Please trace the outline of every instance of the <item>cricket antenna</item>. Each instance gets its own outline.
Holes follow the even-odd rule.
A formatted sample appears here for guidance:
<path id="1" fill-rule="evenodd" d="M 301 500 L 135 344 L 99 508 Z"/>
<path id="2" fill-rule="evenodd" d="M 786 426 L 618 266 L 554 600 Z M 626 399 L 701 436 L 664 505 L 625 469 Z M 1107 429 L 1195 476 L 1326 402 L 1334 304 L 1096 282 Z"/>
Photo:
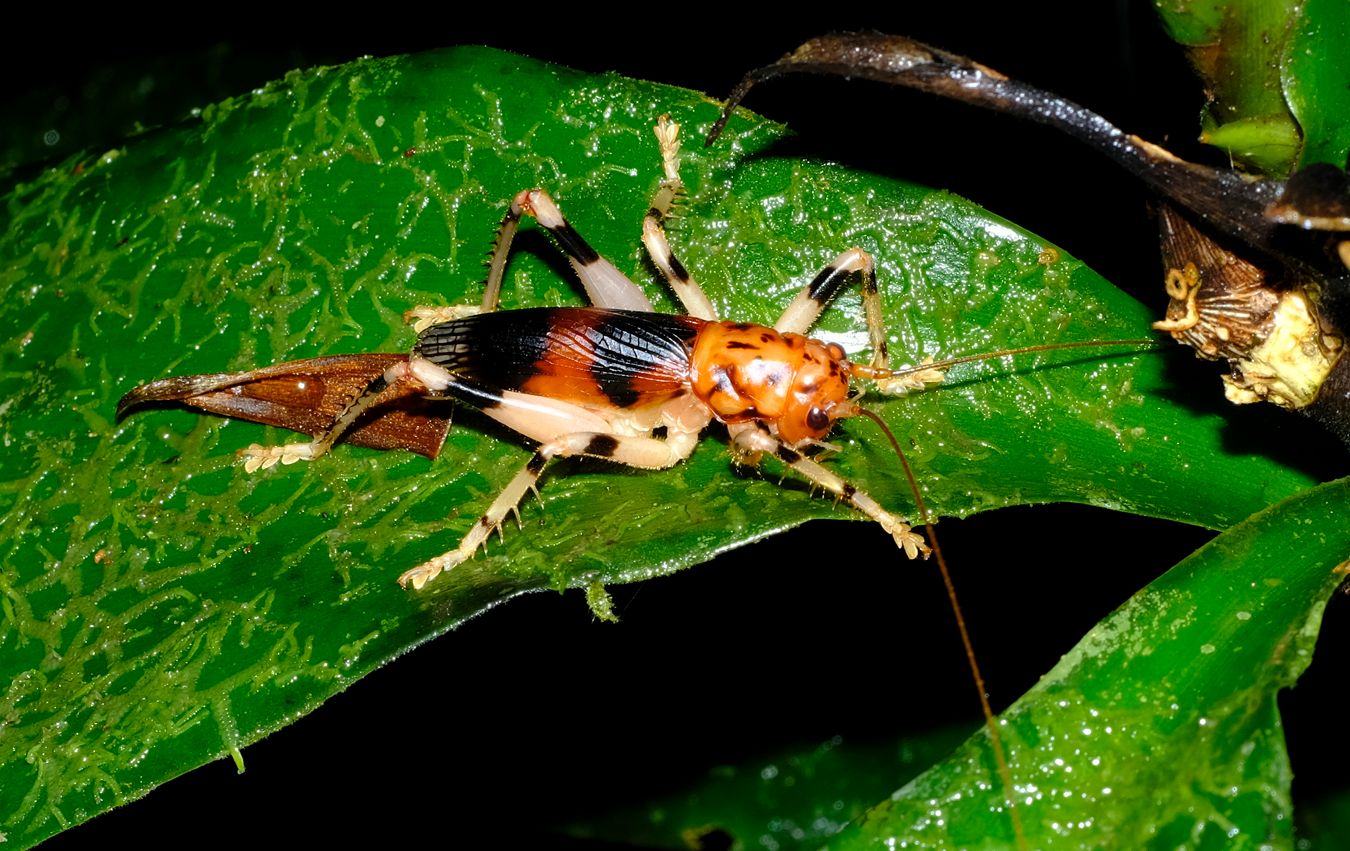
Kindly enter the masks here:
<path id="1" fill-rule="evenodd" d="M 954 366 L 1005 357 L 1075 348 L 1130 347 L 1141 349 L 1162 348 L 1157 339 L 1117 339 L 1110 340 L 1076 341 L 1041 344 L 925 362 L 912 366 L 897 368 L 879 368 L 851 362 L 848 367 L 850 375 L 875 381 L 900 379 L 934 370 L 941 372 Z M 873 414 L 862 412 L 875 418 Z"/>
<path id="2" fill-rule="evenodd" d="M 885 421 L 877 413 L 853 404 L 850 411 L 871 419 L 883 432 L 897 455 L 915 501 L 917 514 L 924 526 L 950 602 L 969 666 L 974 679 L 1004 792 L 1004 800 L 1008 810 L 1019 849 L 1025 850 L 1027 846 L 1019 811 L 1015 803 L 1013 783 L 996 717 L 993 711 L 955 587 L 934 527 L 934 522 L 920 491 L 915 475 L 897 439 Z"/>

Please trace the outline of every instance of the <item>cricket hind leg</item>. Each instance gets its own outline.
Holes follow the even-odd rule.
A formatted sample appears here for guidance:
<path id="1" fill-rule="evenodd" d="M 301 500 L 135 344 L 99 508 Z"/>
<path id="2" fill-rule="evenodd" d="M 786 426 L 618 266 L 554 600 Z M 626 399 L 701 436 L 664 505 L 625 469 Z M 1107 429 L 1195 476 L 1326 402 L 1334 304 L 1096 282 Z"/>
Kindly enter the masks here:
<path id="1" fill-rule="evenodd" d="M 931 551 L 924 538 L 902 519 L 884 509 L 874 498 L 781 440 L 759 422 L 729 425 L 733 451 L 740 458 L 753 461 L 765 454 L 771 454 L 815 485 L 833 494 L 881 525 L 890 536 L 909 558 L 928 557 Z"/>
<path id="2" fill-rule="evenodd" d="M 433 307 L 415 306 L 404 315 L 418 333 L 431 326 L 478 313 L 497 310 L 507 261 L 522 215 L 531 215 L 549 232 L 566 255 L 582 283 L 592 305 L 603 308 L 651 312 L 654 306 L 638 286 L 601 255 L 572 227 L 546 189 L 523 190 L 514 197 L 495 237 L 481 304 Z M 644 220 L 643 241 L 655 265 L 662 273 L 690 316 L 711 320 L 718 318 L 709 298 L 672 251 L 662 226 L 678 197 L 684 194 L 684 185 L 679 175 L 679 126 L 663 114 L 655 127 L 663 163 L 663 177 Z"/>
<path id="3" fill-rule="evenodd" d="M 705 292 L 675 255 L 670 246 L 663 227 L 677 198 L 684 194 L 685 188 L 679 173 L 679 125 L 670 121 L 669 116 L 663 114 L 658 120 L 655 130 L 661 149 L 664 175 L 643 222 L 643 242 L 653 263 L 665 278 L 689 315 L 711 321 L 717 319 L 716 312 Z"/>
<path id="4" fill-rule="evenodd" d="M 642 290 L 599 253 L 571 226 L 547 191 L 540 189 L 524 190 L 514 198 L 503 227 L 503 238 L 499 238 L 490 266 L 489 287 L 484 299 L 484 309 L 493 309 L 499 292 L 507 253 L 521 213 L 532 215 L 554 238 L 569 260 L 581 281 L 591 303 L 596 307 L 651 312 L 654 308 Z"/>
<path id="5" fill-rule="evenodd" d="M 437 307 L 415 306 L 404 315 L 418 333 L 429 327 L 470 315 L 495 311 L 498 306 L 508 258 L 522 215 L 531 215 L 551 235 L 568 258 L 593 306 L 604 308 L 651 312 L 654 308 L 642 290 L 599 253 L 574 229 L 546 190 L 537 188 L 520 191 L 513 199 L 494 240 L 483 297 L 479 305 L 456 305 Z"/>
<path id="6" fill-rule="evenodd" d="M 433 558 L 405 572 L 398 580 L 401 586 L 420 589 L 440 574 L 470 559 L 495 530 L 501 535 L 501 525 L 509 514 L 518 512 L 518 506 L 528 492 L 533 490 L 549 461 L 554 458 L 582 456 L 606 459 L 623 465 L 645 469 L 660 469 L 673 466 L 689 457 L 698 441 L 698 431 L 686 431 L 671 427 L 665 438 L 621 435 L 605 431 L 573 432 L 545 442 L 477 520 L 456 548 Z"/>

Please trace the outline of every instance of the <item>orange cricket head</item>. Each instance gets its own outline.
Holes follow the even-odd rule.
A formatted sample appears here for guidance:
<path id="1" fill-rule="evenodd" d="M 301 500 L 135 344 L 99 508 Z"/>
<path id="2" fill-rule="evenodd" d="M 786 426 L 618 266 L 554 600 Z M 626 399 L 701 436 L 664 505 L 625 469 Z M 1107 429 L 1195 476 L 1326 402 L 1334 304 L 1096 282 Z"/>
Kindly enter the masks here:
<path id="1" fill-rule="evenodd" d="M 854 413 L 848 398 L 851 366 L 841 346 L 749 323 L 709 322 L 697 335 L 690 363 L 690 379 L 693 392 L 725 424 L 758 420 L 774 427 L 780 438 L 791 445 L 826 436 L 837 419 Z"/>

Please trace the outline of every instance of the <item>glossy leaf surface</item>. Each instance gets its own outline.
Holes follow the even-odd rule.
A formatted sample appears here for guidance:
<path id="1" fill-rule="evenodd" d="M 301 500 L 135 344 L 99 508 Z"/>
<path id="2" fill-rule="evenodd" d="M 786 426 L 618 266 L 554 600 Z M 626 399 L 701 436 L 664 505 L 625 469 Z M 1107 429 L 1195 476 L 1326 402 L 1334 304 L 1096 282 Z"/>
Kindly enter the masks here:
<path id="1" fill-rule="evenodd" d="M 1350 484 L 1343 480 L 1303 494 L 1234 527 L 1135 596 L 1088 634 L 1062 661 L 1000 718 L 1017 791 L 1018 815 L 1031 848 L 1256 848 L 1290 846 L 1295 815 L 1288 792 L 1291 775 L 1275 695 L 1293 684 L 1311 660 L 1327 596 L 1343 581 L 1350 536 L 1342 522 Z M 951 847 L 1016 847 L 984 730 L 949 756 L 939 751 L 953 731 L 941 731 L 918 741 L 855 742 L 837 738 L 739 766 L 720 767 L 684 793 L 573 831 L 664 847 L 680 847 L 680 836 L 720 833 L 748 847 L 812 848 Z M 1330 805 L 1306 821 L 1328 839 L 1337 835 L 1319 822 L 1339 817 Z M 914 780 L 915 774 L 940 755 L 945 759 Z M 884 798 L 864 814 L 863 805 Z"/>
<path id="2" fill-rule="evenodd" d="M 1327 596 L 1343 581 L 1350 533 L 1343 521 L 1350 483 L 1344 479 L 1295 497 L 1231 529 L 1144 590 L 1094 630 L 999 720 L 1011 755 L 1019 816 L 1034 847 L 1261 848 L 1292 843 L 1291 777 L 1275 698 L 1278 690 L 1291 686 L 1310 662 Z M 980 736 L 951 759 L 904 788 L 827 844 L 834 849 L 950 844 L 965 847 L 1006 847 L 1013 839 L 1003 802 L 983 794 L 992 758 Z"/>
<path id="3" fill-rule="evenodd" d="M 134 385 L 171 374 L 237 371 L 291 359 L 350 352 L 406 351 L 413 338 L 400 316 L 411 305 L 476 300 L 481 259 L 510 196 L 523 187 L 548 186 L 582 234 L 670 308 L 637 246 L 638 229 L 659 172 L 651 123 L 663 111 L 692 128 L 711 122 L 717 107 L 694 93 L 609 77 L 591 77 L 486 50 L 459 50 L 296 73 L 262 91 L 207 109 L 198 125 L 151 134 L 115 150 L 73 158 L 5 195 L 0 255 L 4 455 L 0 459 L 4 626 L 0 628 L 0 703 L 7 726 L 0 748 L 0 830 L 22 847 L 284 726 L 394 656 L 523 591 L 631 581 L 674 570 L 812 517 L 853 516 L 789 481 L 733 475 L 720 438 L 707 439 L 689 463 L 655 475 L 585 463 L 559 463 L 524 512 L 528 527 L 418 595 L 393 583 L 402 569 L 453 546 L 487 501 L 529 457 L 521 442 L 463 409 L 438 461 L 342 446 L 324 461 L 247 475 L 234 461 L 239 447 L 290 439 L 288 434 L 179 411 L 151 411 L 114 423 L 115 400 Z M 1070 257 L 946 193 L 772 156 L 779 129 L 737 120 L 724 147 L 689 153 L 684 171 L 692 193 L 671 239 L 727 317 L 770 323 L 795 291 L 843 248 L 859 244 L 877 255 L 895 358 L 942 357 L 1052 341 L 1147 336 L 1146 312 Z M 1077 500 L 1222 528 L 1311 482 L 1271 460 L 1227 452 L 1222 421 L 1170 405 L 1157 354 L 1086 355 L 1075 351 L 959 368 L 939 390 L 876 404 L 909 448 L 930 505 L 945 515 L 1048 500 Z M 892 456 L 867 422 L 840 427 L 833 466 L 900 512 L 911 504 Z M 521 240 L 505 293 L 506 307 L 580 303 L 577 287 L 549 245 Z M 854 351 L 865 339 L 857 296 L 844 296 L 821 326 Z"/>
<path id="4" fill-rule="evenodd" d="M 1315 0 L 1300 4 L 1285 0 L 1223 0 L 1197 3 L 1155 0 L 1164 22 L 1175 39 L 1188 47 L 1193 63 L 1215 100 L 1206 108 L 1204 139 L 1264 173 L 1284 178 L 1294 167 L 1322 161 L 1344 167 L 1350 146 L 1350 127 L 1338 117 L 1350 113 L 1350 55 L 1342 48 L 1350 34 L 1350 7 L 1337 0 Z"/>

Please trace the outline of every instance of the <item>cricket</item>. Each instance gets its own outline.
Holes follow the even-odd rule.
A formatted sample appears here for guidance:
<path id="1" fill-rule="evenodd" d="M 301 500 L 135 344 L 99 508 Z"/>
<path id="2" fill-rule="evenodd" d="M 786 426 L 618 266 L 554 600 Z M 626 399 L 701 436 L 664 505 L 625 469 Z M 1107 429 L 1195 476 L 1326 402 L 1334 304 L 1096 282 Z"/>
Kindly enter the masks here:
<path id="1" fill-rule="evenodd" d="M 408 569 L 397 580 L 416 591 L 474 556 L 534 490 L 551 459 L 584 456 L 642 469 L 666 469 L 686 460 L 714 420 L 726 426 L 733 461 L 752 468 L 769 455 L 809 483 L 879 524 L 909 559 L 936 557 L 973 674 L 1005 790 L 1013 788 L 997 726 L 942 552 L 913 472 L 883 418 L 859 404 L 864 394 L 853 382 L 866 380 L 881 394 L 900 394 L 943 382 L 946 368 L 973 361 L 1064 348 L 1152 345 L 1148 340 L 1112 340 L 1048 344 L 891 368 L 874 260 L 860 247 L 847 248 L 806 284 L 771 326 L 719 319 L 708 295 L 674 254 L 663 226 L 685 188 L 679 174 L 680 127 L 663 115 L 655 126 L 664 173 L 643 222 L 642 241 L 654 265 L 685 309 L 685 314 L 657 313 L 642 289 L 586 243 L 544 188 L 527 189 L 515 195 L 495 238 L 481 304 L 414 308 L 405 315 L 418 334 L 409 356 L 358 356 L 344 367 L 348 402 L 324 402 L 325 415 L 283 423 L 314 434 L 312 441 L 270 446 L 253 444 L 238 453 L 247 473 L 321 458 L 343 439 L 388 449 L 400 445 L 397 432 L 381 441 L 357 436 L 381 417 L 389 399 L 416 397 L 470 405 L 538 446 L 529 460 L 488 505 L 455 548 Z M 497 309 L 513 240 L 525 215 L 535 219 L 567 256 L 592 305 L 584 308 Z M 825 440 L 839 420 L 857 416 L 873 419 L 894 448 L 914 496 L 918 518 L 904 519 L 812 456 L 833 448 Z M 806 337 L 830 301 L 851 281 L 861 288 L 870 352 L 867 363 L 854 362 L 839 344 Z M 222 391 L 242 376 L 221 375 L 164 379 L 132 390 L 119 402 L 119 416 L 142 402 Z M 282 365 L 246 375 L 278 380 L 330 369 L 325 360 Z M 404 447 L 434 457 L 439 442 L 415 445 L 410 437 Z"/>
<path id="2" fill-rule="evenodd" d="M 546 189 L 527 189 L 516 194 L 494 240 L 482 304 L 413 308 L 404 316 L 419 334 L 409 358 L 365 356 L 359 368 L 375 372 L 326 425 L 313 427 L 312 441 L 274 446 L 252 445 L 239 453 L 246 472 L 319 459 L 346 437 L 380 417 L 389 398 L 419 397 L 467 404 L 539 445 L 533 456 L 485 510 L 456 548 L 403 572 L 398 583 L 416 590 L 474 555 L 534 488 L 551 459 L 584 456 L 642 469 L 666 469 L 688 458 L 713 419 L 726 426 L 735 463 L 755 467 L 766 454 L 879 524 L 909 558 L 926 558 L 934 551 L 912 525 L 812 458 L 840 418 L 869 416 L 895 441 L 882 419 L 858 403 L 864 394 L 849 383 L 855 378 L 870 381 L 882 394 L 899 394 L 942 382 L 946 368 L 967 362 L 1054 349 L 1149 344 L 1140 340 L 1089 341 L 1032 346 L 891 369 L 874 260 L 858 246 L 843 251 L 798 293 L 772 327 L 719 319 L 709 298 L 673 252 L 662 224 L 685 189 L 679 174 L 679 126 L 663 115 L 656 126 L 664 174 L 643 223 L 642 242 L 687 313 L 657 313 L 644 292 L 574 230 Z M 569 258 L 592 307 L 497 310 L 512 243 L 525 214 L 537 220 Z M 840 345 L 805 337 L 830 301 L 852 280 L 860 281 L 871 354 L 869 364 L 852 362 Z M 141 386 L 122 397 L 119 416 L 143 401 L 168 397 L 153 390 L 165 383 L 202 392 L 233 376 L 190 376 Z M 272 367 L 271 373 L 318 369 L 309 364 Z M 916 500 L 923 501 L 906 464 Z"/>
<path id="3" fill-rule="evenodd" d="M 871 497 L 807 456 L 842 418 L 862 413 L 850 391 L 849 378 L 869 378 L 893 393 L 941 380 L 939 367 L 925 366 L 916 372 L 890 370 L 873 259 L 858 247 L 844 251 L 799 293 L 773 327 L 719 320 L 708 297 L 671 250 L 661 223 L 684 188 L 678 173 L 678 126 L 663 117 L 656 128 L 666 173 L 644 221 L 643 242 L 688 313 L 681 315 L 657 313 L 641 290 L 575 232 L 545 189 L 528 189 L 516 195 L 497 236 L 480 307 L 414 308 L 407 316 L 419 333 L 410 358 L 378 374 L 314 441 L 267 447 L 253 445 L 241 453 L 247 471 L 322 457 L 389 387 L 411 387 L 422 394 L 468 404 L 540 445 L 522 471 L 501 492 L 455 548 L 403 573 L 398 582 L 415 590 L 473 556 L 533 487 L 553 458 L 587 456 L 642 469 L 664 469 L 687 459 L 714 418 L 727 426 L 733 458 L 751 466 L 767 453 L 880 524 L 911 559 L 931 552 L 921 535 Z M 532 216 L 556 239 L 579 276 L 593 307 L 496 310 L 510 248 L 522 215 Z M 872 352 L 871 365 L 852 364 L 841 347 L 804 337 L 831 298 L 852 278 L 861 278 Z"/>

